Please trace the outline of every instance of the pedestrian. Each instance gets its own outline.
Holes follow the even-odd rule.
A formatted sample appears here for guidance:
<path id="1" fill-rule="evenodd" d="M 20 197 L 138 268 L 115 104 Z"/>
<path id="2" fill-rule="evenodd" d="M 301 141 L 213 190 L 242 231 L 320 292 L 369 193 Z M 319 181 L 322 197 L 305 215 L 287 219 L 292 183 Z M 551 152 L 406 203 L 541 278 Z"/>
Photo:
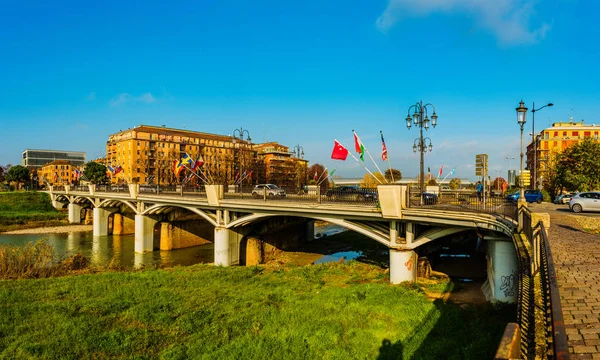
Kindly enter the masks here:
<path id="1" fill-rule="evenodd" d="M 482 201 L 483 185 L 479 180 L 477 183 L 477 192 L 478 200 L 481 201 Z"/>

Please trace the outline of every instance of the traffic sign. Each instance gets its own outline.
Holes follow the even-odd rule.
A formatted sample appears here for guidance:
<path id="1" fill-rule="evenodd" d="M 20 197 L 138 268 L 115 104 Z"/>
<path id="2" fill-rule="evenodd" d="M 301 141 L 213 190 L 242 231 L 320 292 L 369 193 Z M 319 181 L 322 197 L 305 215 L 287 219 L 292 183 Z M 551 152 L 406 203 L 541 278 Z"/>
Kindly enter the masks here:
<path id="1" fill-rule="evenodd" d="M 476 176 L 485 176 L 488 172 L 488 154 L 477 154 L 476 157 L 476 162 L 475 166 L 476 172 Z"/>
<path id="2" fill-rule="evenodd" d="M 523 170 L 521 174 L 523 181 L 523 186 L 529 186 L 530 184 L 530 170 Z"/>

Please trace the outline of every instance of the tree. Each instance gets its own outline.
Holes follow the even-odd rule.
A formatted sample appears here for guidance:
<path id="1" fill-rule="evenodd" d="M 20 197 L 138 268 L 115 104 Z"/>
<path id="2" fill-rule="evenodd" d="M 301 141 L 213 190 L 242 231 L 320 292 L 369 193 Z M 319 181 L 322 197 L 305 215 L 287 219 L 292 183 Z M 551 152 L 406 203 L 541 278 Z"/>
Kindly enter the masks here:
<path id="1" fill-rule="evenodd" d="M 498 177 L 494 179 L 492 183 L 492 189 L 495 190 L 502 190 L 502 184 L 507 181 L 505 179 L 501 177 Z"/>
<path id="2" fill-rule="evenodd" d="M 438 186 L 438 185 L 435 179 L 431 179 L 425 184 L 428 186 Z"/>
<path id="3" fill-rule="evenodd" d="M 455 190 L 459 189 L 461 184 L 461 180 L 457 178 L 454 178 L 450 180 L 449 185 L 450 189 Z"/>
<path id="4" fill-rule="evenodd" d="M 317 184 L 317 180 L 321 181 L 325 176 L 325 179 L 327 174 L 322 174 L 325 172 L 325 168 L 322 164 L 315 163 L 309 167 L 307 175 L 310 180 L 309 179 L 309 184 L 313 185 Z M 328 182 L 327 181 L 323 182 L 328 184 Z"/>
<path id="5" fill-rule="evenodd" d="M 384 175 L 378 172 L 376 172 L 372 174 L 374 175 L 368 174 L 370 173 L 365 174 L 361 182 L 360 183 L 360 187 L 365 188 L 375 188 L 382 183 L 386 184 L 385 183 L 385 180 Z"/>
<path id="6" fill-rule="evenodd" d="M 569 147 L 556 156 L 556 160 L 554 170 L 551 174 L 554 178 L 550 180 L 557 188 L 578 191 L 585 191 L 594 190 L 600 188 L 600 148 L 600 142 L 593 140 L 589 137 L 580 142 Z"/>
<path id="7" fill-rule="evenodd" d="M 10 168 L 6 174 L 5 180 L 9 182 L 17 182 L 17 189 L 21 183 L 24 183 L 30 181 L 29 170 L 25 167 L 21 165 L 17 165 Z"/>
<path id="8" fill-rule="evenodd" d="M 402 174 L 400 170 L 395 169 L 391 168 L 393 169 L 388 169 L 384 172 L 384 176 L 387 181 L 391 183 L 393 177 L 393 183 L 402 179 Z"/>
<path id="9" fill-rule="evenodd" d="M 106 174 L 107 170 L 106 166 L 96 162 L 90 161 L 84 165 L 84 169 L 83 174 L 92 184 L 102 184 L 107 182 Z"/>

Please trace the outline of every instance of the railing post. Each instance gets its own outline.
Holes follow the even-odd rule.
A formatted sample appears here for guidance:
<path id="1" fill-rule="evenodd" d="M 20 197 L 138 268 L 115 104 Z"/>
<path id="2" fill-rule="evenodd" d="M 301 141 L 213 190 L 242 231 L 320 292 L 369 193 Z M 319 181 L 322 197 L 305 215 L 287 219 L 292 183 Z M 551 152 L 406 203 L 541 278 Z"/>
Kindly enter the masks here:
<path id="1" fill-rule="evenodd" d="M 316 191 L 318 201 L 319 205 L 321 203 L 321 199 L 320 186 L 317 186 Z"/>
<path id="2" fill-rule="evenodd" d="M 266 201 L 267 199 L 267 189 L 265 186 L 263 189 L 263 200 Z"/>

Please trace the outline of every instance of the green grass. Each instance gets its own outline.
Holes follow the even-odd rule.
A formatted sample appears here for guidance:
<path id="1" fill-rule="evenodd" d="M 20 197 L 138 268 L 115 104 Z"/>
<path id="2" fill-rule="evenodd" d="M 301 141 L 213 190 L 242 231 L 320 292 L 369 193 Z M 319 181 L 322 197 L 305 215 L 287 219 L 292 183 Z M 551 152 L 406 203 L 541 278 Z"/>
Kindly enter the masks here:
<path id="1" fill-rule="evenodd" d="M 514 308 L 474 307 L 463 309 L 453 305 L 427 299 L 420 285 L 389 285 L 389 280 L 371 265 L 350 261 L 313 266 L 280 268 L 250 267 L 225 268 L 203 265 L 136 272 L 115 272 L 44 279 L 0 281 L 0 359 L 76 359 L 87 358 L 108 359 L 464 359 L 488 359 L 493 357 L 506 323 L 514 319 Z"/>
<path id="2" fill-rule="evenodd" d="M 5 192 L 0 194 L 0 232 L 18 229 L 25 227 L 52 226 L 66 224 L 67 214 L 56 210 L 52 205 L 49 194 L 39 192 Z"/>

